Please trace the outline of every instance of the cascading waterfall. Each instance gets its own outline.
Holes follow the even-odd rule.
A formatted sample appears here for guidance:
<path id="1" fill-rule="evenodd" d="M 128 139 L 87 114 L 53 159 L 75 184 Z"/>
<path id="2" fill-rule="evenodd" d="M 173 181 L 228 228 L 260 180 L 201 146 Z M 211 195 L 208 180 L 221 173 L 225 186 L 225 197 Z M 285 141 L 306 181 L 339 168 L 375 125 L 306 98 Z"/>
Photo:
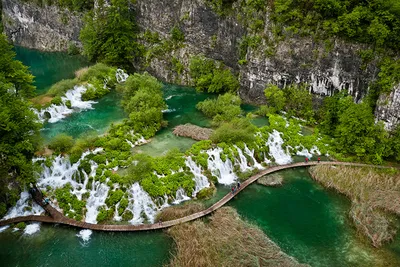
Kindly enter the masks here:
<path id="1" fill-rule="evenodd" d="M 87 211 L 86 213 L 85 222 L 92 223 L 97 223 L 97 216 L 99 213 L 99 207 L 105 205 L 105 201 L 108 195 L 109 187 L 105 184 L 99 182 L 99 181 L 95 181 L 92 190 L 90 191 L 90 195 L 88 199 L 87 198 L 86 207 Z"/>
<path id="2" fill-rule="evenodd" d="M 130 195 L 129 204 L 127 210 L 130 210 L 133 214 L 133 219 L 129 222 L 132 224 L 140 224 L 144 222 L 142 214 L 146 215 L 149 222 L 153 223 L 157 212 L 159 210 L 156 205 L 148 194 L 141 187 L 138 183 L 134 183 L 129 190 Z"/>
<path id="3" fill-rule="evenodd" d="M 40 223 L 32 223 L 30 224 L 29 224 L 25 227 L 24 232 L 25 235 L 31 235 L 39 231 L 40 231 Z"/>
<path id="4" fill-rule="evenodd" d="M 179 188 L 176 192 L 176 196 L 174 202 L 173 200 L 173 204 L 178 204 L 185 201 L 190 200 L 190 197 L 187 196 L 186 193 L 183 188 Z"/>
<path id="5" fill-rule="evenodd" d="M 257 161 L 254 156 L 254 150 L 255 149 L 251 150 L 246 146 L 248 145 L 245 145 L 244 151 L 252 160 L 254 165 L 253 166 L 253 167 L 261 170 L 265 168 L 259 163 Z"/>
<path id="6" fill-rule="evenodd" d="M 268 141 L 267 139 L 266 145 L 269 146 L 269 154 L 274 158 L 276 163 L 280 165 L 287 164 L 292 162 L 292 159 L 290 155 L 287 151 L 283 150 L 282 146 L 284 142 L 281 136 L 281 133 L 275 130 L 273 130 L 273 131 L 269 136 Z"/>
<path id="7" fill-rule="evenodd" d="M 30 198 L 31 200 L 30 193 L 26 191 L 23 192 L 21 192 L 20 198 L 17 202 L 15 206 L 9 210 L 7 214 L 2 218 L 5 219 L 9 219 L 21 216 L 35 215 L 39 215 L 43 213 L 44 209 L 33 201 L 32 202 L 32 207 L 29 203 Z"/>
<path id="8" fill-rule="evenodd" d="M 125 71 L 121 69 L 117 69 L 116 74 L 116 79 L 118 83 L 121 83 L 126 81 L 129 76 L 128 74 L 124 72 Z"/>
<path id="9" fill-rule="evenodd" d="M 195 189 L 192 194 L 193 197 L 201 190 L 210 186 L 210 184 L 206 176 L 202 174 L 202 169 L 194 162 L 190 156 L 188 158 L 187 156 L 185 163 L 186 165 L 190 170 L 193 173 L 194 177 L 195 185 Z"/>
<path id="10" fill-rule="evenodd" d="M 241 149 L 235 145 L 234 146 L 238 152 L 239 158 L 240 159 L 235 159 L 236 163 L 239 165 L 240 169 L 240 171 L 244 172 L 253 168 L 248 164 L 247 159 L 244 155 Z"/>
<path id="11" fill-rule="evenodd" d="M 296 147 L 297 153 L 296 151 L 296 155 L 301 156 L 307 157 L 307 158 L 311 159 L 313 155 L 313 154 L 308 151 L 309 150 L 303 147 Z"/>
<path id="12" fill-rule="evenodd" d="M 207 151 L 208 156 L 209 154 L 208 161 L 208 169 L 211 171 L 212 175 L 216 176 L 220 184 L 228 185 L 234 183 L 237 179 L 237 177 L 233 170 L 233 165 L 229 158 L 225 162 L 221 160 L 220 154 L 223 150 L 218 147 Z"/>
<path id="13" fill-rule="evenodd" d="M 63 119 L 74 112 L 89 109 L 93 109 L 92 105 L 98 102 L 93 101 L 83 101 L 82 96 L 86 91 L 88 86 L 93 86 L 89 84 L 85 86 L 81 85 L 75 86 L 74 89 L 68 90 L 65 94 L 65 96 L 61 97 L 62 103 L 61 105 L 57 105 L 53 104 L 46 108 L 39 111 L 35 110 L 33 111 L 37 114 L 40 121 L 43 122 L 48 118 L 48 123 L 54 123 L 59 121 Z M 67 107 L 66 103 L 69 101 L 72 108 Z"/>

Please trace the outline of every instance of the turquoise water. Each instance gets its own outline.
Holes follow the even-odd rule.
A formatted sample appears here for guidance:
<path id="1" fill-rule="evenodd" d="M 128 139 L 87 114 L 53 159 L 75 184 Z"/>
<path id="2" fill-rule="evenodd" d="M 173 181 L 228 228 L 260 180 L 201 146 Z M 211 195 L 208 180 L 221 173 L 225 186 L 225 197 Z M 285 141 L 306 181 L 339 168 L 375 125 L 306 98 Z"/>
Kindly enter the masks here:
<path id="1" fill-rule="evenodd" d="M 295 257 L 300 263 L 307 263 L 313 266 L 400 266 L 400 238 L 392 244 L 382 249 L 374 249 L 361 237 L 357 233 L 348 217 L 350 202 L 347 198 L 325 189 L 312 181 L 305 168 L 281 172 L 284 177 L 284 186 L 275 188 L 254 184 L 244 190 L 229 205 L 237 209 L 240 215 L 257 225 L 288 254 Z"/>
<path id="2" fill-rule="evenodd" d="M 113 233 L 105 232 L 93 232 L 88 242 L 83 242 L 81 238 L 77 237 L 79 230 L 72 228 L 60 226 L 42 225 L 40 231 L 30 236 L 23 235 L 20 231 L 14 233 L 9 229 L 0 234 L 0 265 L 5 266 L 116 266 L 161 266 L 169 261 L 171 250 L 173 247 L 173 243 L 172 239 L 162 232 Z"/>
<path id="3" fill-rule="evenodd" d="M 89 133 L 99 135 L 105 133 L 109 127 L 113 122 L 117 122 L 127 117 L 122 108 L 119 104 L 120 98 L 116 92 L 112 91 L 101 99 L 97 101 L 98 103 L 93 105 L 94 109 L 88 110 L 84 110 L 78 113 L 74 113 L 62 120 L 55 123 L 45 123 L 41 133 L 46 142 L 58 134 L 63 133 L 67 134 L 76 138 L 84 134 Z"/>
<path id="4" fill-rule="evenodd" d="M 75 71 L 89 65 L 88 61 L 82 56 L 71 56 L 65 53 L 57 52 L 43 52 L 36 50 L 29 49 L 16 46 L 15 50 L 17 54 L 16 59 L 21 61 L 24 65 L 29 66 L 30 70 L 35 77 L 35 85 L 37 88 L 36 92 L 38 95 L 43 94 L 48 90 L 51 85 L 63 79 L 67 79 L 74 78 Z"/>

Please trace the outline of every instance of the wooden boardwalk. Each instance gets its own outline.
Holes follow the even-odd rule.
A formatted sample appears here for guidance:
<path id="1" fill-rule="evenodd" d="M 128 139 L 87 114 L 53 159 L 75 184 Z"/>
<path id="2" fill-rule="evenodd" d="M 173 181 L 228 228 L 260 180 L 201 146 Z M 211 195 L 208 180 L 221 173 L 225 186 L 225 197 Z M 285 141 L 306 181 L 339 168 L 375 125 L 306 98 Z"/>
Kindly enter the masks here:
<path id="1" fill-rule="evenodd" d="M 234 195 L 230 192 L 212 206 L 200 212 L 196 213 L 177 219 L 160 223 L 135 225 L 117 225 L 95 224 L 77 221 L 66 217 L 49 204 L 44 206 L 42 206 L 50 216 L 42 216 L 34 215 L 18 217 L 0 221 L 0 226 L 8 225 L 8 224 L 21 222 L 32 221 L 63 224 L 80 228 L 89 229 L 99 231 L 139 231 L 154 230 L 166 228 L 179 224 L 195 220 L 207 215 L 220 208 L 251 184 L 261 177 L 281 170 L 289 169 L 299 167 L 304 167 L 318 165 L 339 165 L 365 167 L 387 168 L 391 167 L 345 162 L 329 162 L 325 161 L 320 163 L 314 161 L 306 163 L 298 163 L 276 166 L 268 168 L 251 177 L 241 184 L 240 188 Z"/>

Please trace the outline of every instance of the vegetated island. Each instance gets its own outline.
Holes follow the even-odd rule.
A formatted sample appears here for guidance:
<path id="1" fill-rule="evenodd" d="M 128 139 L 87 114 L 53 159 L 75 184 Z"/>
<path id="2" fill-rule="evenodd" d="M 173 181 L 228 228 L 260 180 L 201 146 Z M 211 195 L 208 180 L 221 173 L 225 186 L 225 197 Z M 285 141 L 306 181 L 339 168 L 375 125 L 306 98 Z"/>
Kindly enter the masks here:
<path id="1" fill-rule="evenodd" d="M 358 231 L 359 231 L 371 240 L 373 246 L 380 247 L 385 243 L 391 241 L 397 233 L 398 227 L 396 221 L 395 215 L 400 215 L 400 172 L 395 169 L 380 169 L 368 167 L 357 168 L 346 166 L 328 166 L 318 165 L 310 168 L 310 173 L 313 178 L 327 188 L 333 188 L 350 198 L 352 203 L 349 215 Z"/>

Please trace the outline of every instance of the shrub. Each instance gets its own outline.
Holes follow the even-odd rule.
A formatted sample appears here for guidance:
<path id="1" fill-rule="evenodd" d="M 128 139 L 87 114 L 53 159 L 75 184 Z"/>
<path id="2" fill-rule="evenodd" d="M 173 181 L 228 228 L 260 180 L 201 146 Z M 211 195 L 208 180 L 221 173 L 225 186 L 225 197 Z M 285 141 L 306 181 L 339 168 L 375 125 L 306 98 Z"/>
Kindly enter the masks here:
<path id="1" fill-rule="evenodd" d="M 52 87 L 48 90 L 47 95 L 54 96 L 61 96 L 65 94 L 68 90 L 72 90 L 77 83 L 77 80 L 73 79 L 65 79 L 58 82 L 51 86 Z"/>
<path id="2" fill-rule="evenodd" d="M 49 146 L 49 148 L 53 150 L 57 153 L 66 153 L 73 147 L 74 143 L 72 136 L 69 136 L 65 134 L 57 134 L 50 143 Z"/>
<path id="3" fill-rule="evenodd" d="M 60 96 L 58 96 L 54 97 L 51 101 L 51 104 L 57 105 L 61 105 L 62 104 L 62 100 Z"/>
<path id="4" fill-rule="evenodd" d="M 21 229 L 21 230 L 26 228 L 26 223 L 22 222 L 19 222 L 18 225 L 17 223 L 15 227 L 19 229 Z"/>
<path id="5" fill-rule="evenodd" d="M 204 188 L 197 193 L 196 198 L 200 200 L 207 199 L 211 198 L 213 195 L 215 191 L 215 188 L 211 187 L 207 188 Z"/>
<path id="6" fill-rule="evenodd" d="M 208 99 L 204 101 L 200 102 L 196 105 L 196 108 L 203 112 L 207 117 L 213 118 L 213 123 L 217 125 L 223 122 L 231 121 L 233 119 L 237 117 L 241 114 L 241 109 L 240 107 L 241 101 L 239 97 L 230 93 L 226 93 L 226 94 L 218 96 L 218 99 Z"/>
<path id="7" fill-rule="evenodd" d="M 235 119 L 228 123 L 224 123 L 218 128 L 214 132 L 211 137 L 211 140 L 215 143 L 221 143 L 234 144 L 238 142 L 250 143 L 255 141 L 255 133 L 257 128 L 246 118 L 242 118 L 240 119 Z"/>

